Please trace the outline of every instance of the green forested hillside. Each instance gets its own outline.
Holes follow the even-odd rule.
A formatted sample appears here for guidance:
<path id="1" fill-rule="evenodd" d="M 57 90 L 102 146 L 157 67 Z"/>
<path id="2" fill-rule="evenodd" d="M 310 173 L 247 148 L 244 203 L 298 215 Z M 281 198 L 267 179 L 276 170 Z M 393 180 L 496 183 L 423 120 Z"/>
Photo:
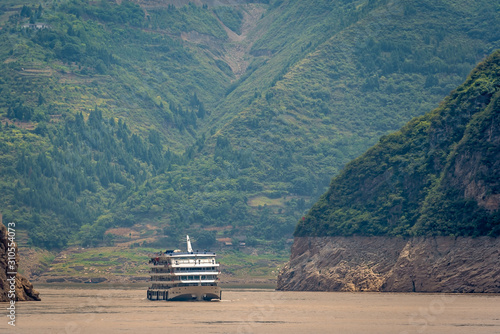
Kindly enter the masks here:
<path id="1" fill-rule="evenodd" d="M 301 236 L 349 235 L 355 234 L 374 235 L 452 235 L 459 236 L 500 235 L 500 54 L 498 50 L 474 70 L 463 84 L 449 95 L 437 109 L 411 121 L 399 131 L 381 138 L 380 142 L 359 158 L 348 164 L 338 177 L 333 180 L 327 193 L 321 197 L 297 227 L 294 235 Z"/>
<path id="2" fill-rule="evenodd" d="M 296 221 L 327 187 L 330 179 L 346 162 L 359 155 L 383 135 L 395 130 L 413 117 L 428 111 L 463 80 L 476 63 L 500 45 L 498 4 L 487 1 L 416 1 L 394 2 L 384 0 L 356 1 L 226 1 L 224 6 L 202 1 L 202 5 L 147 1 L 95 1 L 71 0 L 45 3 L 8 1 L 0 6 L 0 118 L 1 122 L 0 209 L 6 220 L 16 220 L 28 233 L 31 244 L 54 249 L 73 243 L 96 245 L 113 242 L 107 228 L 145 223 L 156 225 L 172 240 L 187 231 L 210 244 L 215 236 L 242 239 L 257 247 L 271 241 L 279 249 L 291 235 Z"/>
<path id="3" fill-rule="evenodd" d="M 25 6 L 11 7 L 9 20 L 3 22 L 1 33 L 2 72 L 0 104 L 3 110 L 2 131 L 2 212 L 5 218 L 22 222 L 35 246 L 62 247 L 71 240 L 89 244 L 103 243 L 104 232 L 108 227 L 134 224 L 134 217 L 115 211 L 116 206 L 153 176 L 187 160 L 182 156 L 186 146 L 195 142 L 198 125 L 207 116 L 202 97 L 208 104 L 222 97 L 231 77 L 220 69 L 211 58 L 183 46 L 180 40 L 162 33 L 150 33 L 142 8 L 131 2 L 90 4 L 86 2 L 71 1 L 49 6 Z M 44 29 L 25 27 L 31 22 L 44 23 Z M 184 10 L 204 13 L 209 10 L 190 6 Z"/>

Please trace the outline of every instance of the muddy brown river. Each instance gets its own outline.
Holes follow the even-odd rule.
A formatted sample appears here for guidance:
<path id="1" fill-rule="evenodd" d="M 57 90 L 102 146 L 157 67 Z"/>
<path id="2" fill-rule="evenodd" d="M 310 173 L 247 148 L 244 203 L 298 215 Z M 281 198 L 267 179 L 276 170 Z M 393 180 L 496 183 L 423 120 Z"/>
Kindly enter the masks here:
<path id="1" fill-rule="evenodd" d="M 337 293 L 315 292 L 282 292 L 269 289 L 223 289 L 223 300 L 219 302 L 171 302 L 146 300 L 146 288 L 116 288 L 108 289 L 88 287 L 70 288 L 66 287 L 56 288 L 39 288 L 42 302 L 16 302 L 16 327 L 8 325 L 6 303 L 0 303 L 3 313 L 0 319 L 0 333 L 47 333 L 90 334 L 137 333 L 269 333 L 277 334 L 308 333 L 481 333 L 500 333 L 500 295 L 407 294 L 401 293 Z"/>

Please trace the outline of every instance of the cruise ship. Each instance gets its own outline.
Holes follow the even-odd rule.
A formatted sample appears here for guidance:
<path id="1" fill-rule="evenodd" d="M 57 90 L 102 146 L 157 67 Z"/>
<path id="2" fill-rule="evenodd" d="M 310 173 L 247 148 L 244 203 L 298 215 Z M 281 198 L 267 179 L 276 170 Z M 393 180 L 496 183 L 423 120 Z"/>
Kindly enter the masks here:
<path id="1" fill-rule="evenodd" d="M 218 285 L 220 272 L 219 265 L 216 261 L 216 253 L 204 251 L 203 252 L 193 251 L 189 237 L 187 235 L 187 252 L 183 252 L 179 250 L 168 250 L 163 253 L 159 253 L 149 261 L 150 264 L 151 284 L 147 292 L 147 299 L 152 300 L 204 300 L 208 301 L 221 299 L 221 290 Z"/>

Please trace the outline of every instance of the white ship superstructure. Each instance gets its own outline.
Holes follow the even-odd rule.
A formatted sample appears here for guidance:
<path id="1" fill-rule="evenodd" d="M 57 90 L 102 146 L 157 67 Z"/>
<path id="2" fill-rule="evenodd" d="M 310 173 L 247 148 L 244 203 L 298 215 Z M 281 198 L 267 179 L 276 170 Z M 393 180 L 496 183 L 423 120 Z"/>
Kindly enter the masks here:
<path id="1" fill-rule="evenodd" d="M 179 250 L 168 250 L 150 259 L 151 268 L 150 272 L 151 276 L 151 285 L 146 293 L 149 300 L 204 300 L 221 299 L 221 290 L 218 285 L 220 272 L 215 253 L 205 251 L 201 252 L 192 250 L 189 236 L 187 236 L 187 252 L 182 252 Z"/>

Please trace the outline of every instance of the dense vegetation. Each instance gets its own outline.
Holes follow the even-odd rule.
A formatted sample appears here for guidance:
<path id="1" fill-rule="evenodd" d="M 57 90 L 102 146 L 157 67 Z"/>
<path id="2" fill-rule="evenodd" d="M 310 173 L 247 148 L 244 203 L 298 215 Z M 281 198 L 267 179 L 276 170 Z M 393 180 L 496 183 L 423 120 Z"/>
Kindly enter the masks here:
<path id="1" fill-rule="evenodd" d="M 341 174 L 332 181 L 329 191 L 314 205 L 305 218 L 297 227 L 295 235 L 300 236 L 349 235 L 355 234 L 372 235 L 452 235 L 459 236 L 500 235 L 500 75 L 500 51 L 497 51 L 473 71 L 464 84 L 450 94 L 438 108 L 408 123 L 401 131 L 382 137 L 380 142 L 359 158 L 348 164 Z"/>
<path id="2" fill-rule="evenodd" d="M 500 45 L 500 19 L 496 4 L 486 1 L 408 1 L 396 4 L 385 0 L 355 1 L 247 1 L 224 6 L 196 5 L 186 2 L 185 6 L 154 6 L 145 1 L 95 1 L 68 0 L 44 3 L 7 1 L 0 8 L 0 152 L 0 209 L 6 220 L 17 220 L 35 246 L 59 248 L 71 243 L 86 245 L 110 244 L 113 240 L 105 231 L 111 227 L 148 223 L 161 227 L 166 239 L 175 240 L 187 231 L 205 245 L 212 246 L 216 237 L 230 237 L 258 247 L 270 242 L 279 250 L 291 236 L 296 221 L 325 190 L 332 176 L 381 137 L 435 106 L 451 90 L 458 85 L 477 62 Z M 244 41 L 231 40 L 225 27 L 239 35 Z M 236 63 L 246 69 L 242 75 L 232 67 Z"/>
<path id="3" fill-rule="evenodd" d="M 133 217 L 112 210 L 152 177 L 186 161 L 182 154 L 186 144 L 193 142 L 199 122 L 206 117 L 206 111 L 196 92 L 203 96 L 210 85 L 212 100 L 217 94 L 217 84 L 221 96 L 230 78 L 216 66 L 206 64 L 210 59 L 202 59 L 173 38 L 136 29 L 146 23 L 143 10 L 133 2 L 91 4 L 75 0 L 47 8 L 24 6 L 6 22 L 0 36 L 2 40 L 2 70 L 0 103 L 4 112 L 2 127 L 2 209 L 5 219 L 23 222 L 33 244 L 50 248 L 65 246 L 70 239 L 89 245 L 104 243 L 104 231 L 112 225 L 133 225 Z M 42 19 L 46 27 L 42 29 L 23 28 L 30 22 L 38 22 Z"/>

